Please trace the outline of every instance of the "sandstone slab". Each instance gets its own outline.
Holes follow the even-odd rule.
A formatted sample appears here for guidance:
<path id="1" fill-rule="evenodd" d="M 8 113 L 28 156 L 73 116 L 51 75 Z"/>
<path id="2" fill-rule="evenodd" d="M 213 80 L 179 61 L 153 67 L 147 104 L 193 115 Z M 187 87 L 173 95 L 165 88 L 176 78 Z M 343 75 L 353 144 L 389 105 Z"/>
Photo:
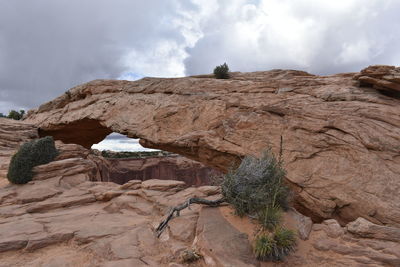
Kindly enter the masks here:
<path id="1" fill-rule="evenodd" d="M 253 256 L 252 249 L 246 234 L 240 232 L 227 222 L 221 214 L 218 208 L 214 208 L 202 207 L 197 225 L 196 233 L 197 239 L 195 245 L 203 256 L 207 266 L 255 266 L 259 266 L 259 264 Z"/>
<path id="2" fill-rule="evenodd" d="M 172 180 L 168 180 L 150 179 L 152 180 L 147 180 L 143 182 L 142 183 L 142 188 L 150 190 L 163 191 L 177 191 L 175 192 L 182 190 L 186 185 L 185 183 L 181 181 Z"/>

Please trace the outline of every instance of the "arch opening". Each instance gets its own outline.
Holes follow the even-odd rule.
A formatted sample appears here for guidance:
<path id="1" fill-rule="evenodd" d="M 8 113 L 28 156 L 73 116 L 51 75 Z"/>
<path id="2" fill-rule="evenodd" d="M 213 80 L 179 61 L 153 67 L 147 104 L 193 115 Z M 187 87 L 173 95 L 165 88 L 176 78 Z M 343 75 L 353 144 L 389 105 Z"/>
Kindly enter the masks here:
<path id="1" fill-rule="evenodd" d="M 111 133 L 103 140 L 97 144 L 93 144 L 91 148 L 98 154 L 104 157 L 100 170 L 103 181 L 112 182 L 123 184 L 131 180 L 146 180 L 150 179 L 171 180 L 178 180 L 183 181 L 190 186 L 210 185 L 212 181 L 212 177 L 222 174 L 215 169 L 204 165 L 201 163 L 187 158 L 181 155 L 174 153 L 157 149 L 146 148 L 140 145 L 139 139 L 129 138 L 121 134 L 115 133 Z"/>

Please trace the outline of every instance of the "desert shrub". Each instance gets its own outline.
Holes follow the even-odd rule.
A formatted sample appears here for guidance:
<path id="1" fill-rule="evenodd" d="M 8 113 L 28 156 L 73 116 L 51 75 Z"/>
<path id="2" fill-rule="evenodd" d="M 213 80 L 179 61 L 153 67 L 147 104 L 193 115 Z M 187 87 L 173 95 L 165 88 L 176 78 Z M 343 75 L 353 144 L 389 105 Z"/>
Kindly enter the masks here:
<path id="1" fill-rule="evenodd" d="M 294 250 L 296 242 L 295 236 L 293 231 L 285 229 L 280 226 L 282 219 L 282 211 L 288 209 L 288 200 L 289 190 L 284 184 L 284 179 L 286 172 L 282 166 L 282 161 L 276 159 L 270 150 L 266 150 L 259 159 L 248 155 L 242 160 L 240 164 L 236 169 L 232 169 L 225 175 L 221 185 L 223 195 L 227 202 L 231 204 L 239 216 L 247 215 L 258 220 L 261 228 L 255 240 L 254 247 L 254 252 L 258 260 L 268 261 L 271 260 L 276 261 L 281 260 L 292 251 Z"/>
<path id="2" fill-rule="evenodd" d="M 202 258 L 202 255 L 201 255 L 196 251 L 192 249 L 187 249 L 183 251 L 180 256 L 180 261 L 183 263 L 189 263 L 189 264 L 198 260 Z"/>
<path id="3" fill-rule="evenodd" d="M 282 211 L 280 207 L 278 206 L 267 206 L 267 207 L 258 212 L 257 217 L 262 227 L 271 231 L 275 229 L 281 222 L 282 218 Z"/>
<path id="4" fill-rule="evenodd" d="M 277 161 L 271 151 L 267 150 L 263 154 L 261 158 L 247 156 L 243 159 L 238 168 L 228 172 L 225 176 L 221 186 L 223 195 L 226 199 L 235 209 L 236 213 L 240 216 L 247 214 L 251 215 L 255 215 L 269 207 L 280 207 L 284 209 L 288 208 L 287 198 L 289 192 L 287 187 L 282 183 L 286 173 L 282 166 L 281 162 Z"/>
<path id="5" fill-rule="evenodd" d="M 229 68 L 227 64 L 225 63 L 219 66 L 215 67 L 213 72 L 216 78 L 219 79 L 228 79 L 229 77 Z"/>
<path id="6" fill-rule="evenodd" d="M 295 235 L 293 231 L 284 228 L 276 227 L 274 233 L 270 233 L 264 232 L 258 235 L 255 241 L 254 250 L 255 255 L 258 260 L 267 261 L 279 261 L 284 259 L 290 252 L 294 251 L 296 243 Z"/>
<path id="7" fill-rule="evenodd" d="M 15 110 L 11 110 L 8 115 L 7 118 L 8 118 L 16 120 L 21 120 L 23 117 L 25 113 L 25 111 L 24 110 L 20 110 L 19 112 Z"/>
<path id="8" fill-rule="evenodd" d="M 274 239 L 267 233 L 262 233 L 256 238 L 255 242 L 254 251 L 255 255 L 258 260 L 266 261 L 274 259 L 272 257 L 272 256 L 276 247 L 276 243 Z"/>
<path id="9" fill-rule="evenodd" d="M 280 227 L 276 227 L 278 228 L 275 228 L 274 237 L 275 242 L 276 240 L 276 251 L 274 257 L 277 260 L 281 260 L 291 252 L 295 250 L 296 240 L 295 233 L 291 230 Z"/>
<path id="10" fill-rule="evenodd" d="M 16 184 L 23 184 L 28 182 L 32 180 L 34 174 L 32 170 L 35 166 L 48 163 L 52 161 L 58 155 L 53 138 L 49 136 L 42 138 L 28 142 L 23 144 L 18 151 L 12 158 L 9 167 L 7 177 L 10 182 Z"/>

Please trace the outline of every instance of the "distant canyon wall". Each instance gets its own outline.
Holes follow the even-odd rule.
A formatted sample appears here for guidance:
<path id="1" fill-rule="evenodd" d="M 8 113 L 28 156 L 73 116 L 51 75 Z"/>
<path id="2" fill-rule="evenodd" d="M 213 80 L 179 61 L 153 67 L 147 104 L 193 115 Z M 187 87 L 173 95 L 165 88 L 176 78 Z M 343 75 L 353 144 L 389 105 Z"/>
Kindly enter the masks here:
<path id="1" fill-rule="evenodd" d="M 145 158 L 98 158 L 96 159 L 99 169 L 101 180 L 107 182 L 112 182 L 120 184 L 124 184 L 130 180 L 142 180 L 142 181 L 151 179 L 174 180 L 184 181 L 189 186 L 195 186 L 208 185 L 212 182 L 212 178 L 221 175 L 221 172 L 197 162 L 178 155 L 176 156 L 153 157 Z"/>

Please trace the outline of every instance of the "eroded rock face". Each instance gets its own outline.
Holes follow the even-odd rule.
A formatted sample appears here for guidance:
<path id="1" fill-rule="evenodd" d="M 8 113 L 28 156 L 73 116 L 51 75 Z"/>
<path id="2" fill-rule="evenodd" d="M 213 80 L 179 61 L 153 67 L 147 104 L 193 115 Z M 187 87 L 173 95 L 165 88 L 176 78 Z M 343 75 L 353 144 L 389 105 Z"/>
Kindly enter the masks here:
<path id="1" fill-rule="evenodd" d="M 37 180 L 24 185 L 11 185 L 0 189 L 0 194 L 8 197 L 0 197 L 0 257 L 2 266 L 58 266 L 63 265 L 88 266 L 186 266 L 181 260 L 184 252 L 188 250 L 196 251 L 203 257 L 194 263 L 194 266 L 276 266 L 276 263 L 260 263 L 253 257 L 252 244 L 257 227 L 251 219 L 234 216 L 232 209 L 226 206 L 218 208 L 203 207 L 196 205 L 182 211 L 180 217 L 174 218 L 158 240 L 155 236 L 154 229 L 171 207 L 184 203 L 189 197 L 199 197 L 213 199 L 220 198 L 218 187 L 184 187 L 181 181 L 150 180 L 146 181 L 131 181 L 123 186 L 113 183 L 82 181 L 71 187 L 67 182 L 61 183 L 59 177 Z M 296 252 L 289 256 L 282 265 L 291 266 L 400 266 L 400 256 L 399 229 L 377 225 L 360 218 L 343 228 L 333 219 L 312 225 L 306 241 L 299 239 Z M 298 214 L 290 212 L 284 215 L 284 226 L 295 231 L 304 231 L 303 226 L 299 225 Z M 310 219 L 302 218 L 303 223 Z"/>
<path id="2" fill-rule="evenodd" d="M 328 218 L 335 218 L 343 225 L 360 217 L 366 218 L 374 223 L 400 225 L 400 100 L 383 95 L 371 87 L 360 87 L 353 77 L 355 73 L 326 76 L 315 76 L 304 72 L 285 70 L 275 70 L 267 72 L 233 73 L 230 80 L 217 80 L 206 76 L 168 79 L 148 78 L 133 82 L 126 81 L 98 80 L 72 88 L 69 92 L 29 113 L 28 121 L 39 125 L 42 135 L 52 135 L 58 139 L 88 147 L 101 140 L 110 132 L 116 132 L 140 139 L 142 145 L 178 153 L 225 171 L 244 154 L 256 155 L 269 146 L 278 155 L 281 135 L 283 139 L 283 159 L 288 173 L 287 180 L 295 191 L 296 209 L 318 221 Z"/>
<path id="3" fill-rule="evenodd" d="M 373 87 L 376 89 L 391 92 L 400 92 L 400 67 L 381 65 L 374 65 L 376 66 L 371 66 L 364 69 L 358 74 L 354 75 L 354 79 L 359 81 L 361 85 L 364 85 Z"/>
<path id="4" fill-rule="evenodd" d="M 179 252 L 190 247 L 193 240 L 199 210 L 198 206 L 182 213 L 180 220 L 184 221 L 184 228 L 173 223 L 171 235 L 168 230 L 163 237 L 163 241 L 156 239 L 153 225 L 159 222 L 162 216 L 169 211 L 169 207 L 182 203 L 190 196 L 207 197 L 202 191 L 202 187 L 196 188 L 188 188 L 180 181 L 149 180 L 144 182 L 132 181 L 122 186 L 112 183 L 76 180 L 73 185 L 59 177 L 45 178 L 33 181 L 25 185 L 10 185 L 0 189 L 0 250 L 1 266 L 59 266 L 63 265 L 86 266 L 121 266 L 125 262 L 130 263 L 126 266 L 169 266 L 169 262 L 179 262 Z M 211 191 L 206 187 L 206 191 Z M 183 229 L 185 233 L 181 235 Z"/>

